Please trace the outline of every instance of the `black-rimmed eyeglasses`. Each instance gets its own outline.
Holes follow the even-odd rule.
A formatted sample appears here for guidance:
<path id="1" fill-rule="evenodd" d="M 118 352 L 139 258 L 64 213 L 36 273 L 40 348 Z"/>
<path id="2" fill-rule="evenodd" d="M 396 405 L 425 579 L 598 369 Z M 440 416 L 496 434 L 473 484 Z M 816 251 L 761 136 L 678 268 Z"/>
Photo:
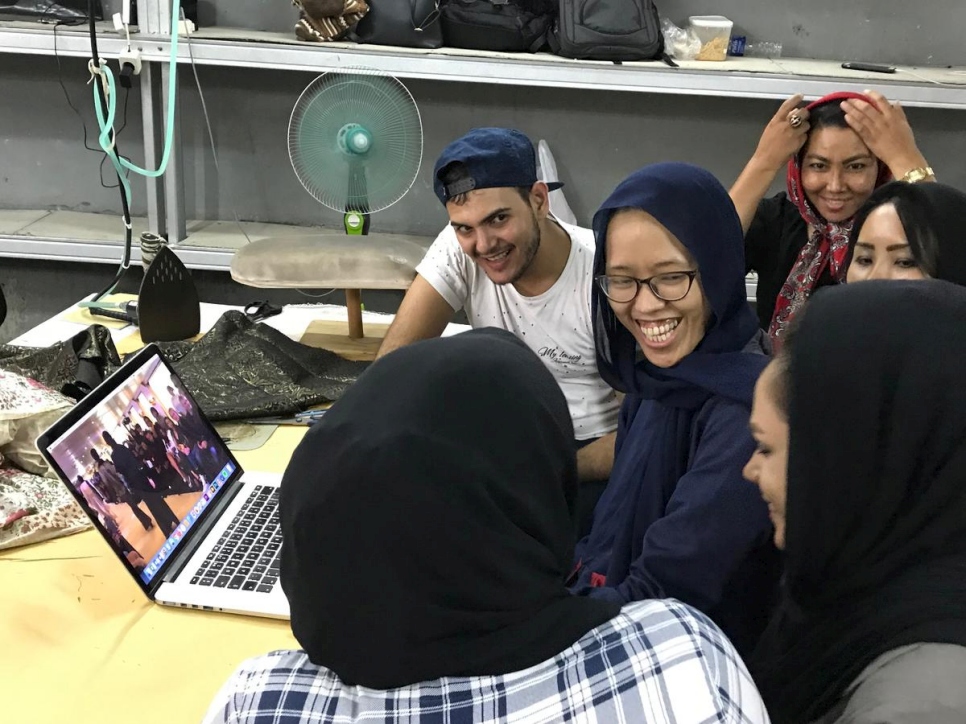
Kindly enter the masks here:
<path id="1" fill-rule="evenodd" d="M 613 302 L 622 303 L 632 302 L 638 295 L 643 284 L 647 285 L 655 297 L 663 301 L 672 302 L 681 300 L 688 294 L 698 271 L 669 272 L 642 279 L 636 278 L 624 275 L 599 275 L 594 278 L 605 296 Z"/>

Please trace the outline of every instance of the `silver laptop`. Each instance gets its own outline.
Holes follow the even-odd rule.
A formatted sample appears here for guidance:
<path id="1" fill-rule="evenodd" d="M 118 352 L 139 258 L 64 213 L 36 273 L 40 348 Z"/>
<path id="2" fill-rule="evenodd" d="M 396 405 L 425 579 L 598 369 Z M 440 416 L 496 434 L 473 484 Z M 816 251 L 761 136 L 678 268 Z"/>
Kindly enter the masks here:
<path id="1" fill-rule="evenodd" d="M 281 537 L 278 515 L 278 486 L 282 475 L 245 473 L 155 345 L 149 345 L 131 358 L 37 440 L 37 446 L 146 595 L 158 603 L 189 608 L 288 618 L 289 608 L 279 582 Z"/>

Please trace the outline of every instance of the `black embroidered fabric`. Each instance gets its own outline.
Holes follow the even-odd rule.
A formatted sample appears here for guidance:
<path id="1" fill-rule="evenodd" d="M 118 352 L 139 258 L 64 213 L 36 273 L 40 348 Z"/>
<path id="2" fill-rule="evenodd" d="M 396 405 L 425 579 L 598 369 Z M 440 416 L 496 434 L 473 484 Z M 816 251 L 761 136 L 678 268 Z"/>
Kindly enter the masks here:
<path id="1" fill-rule="evenodd" d="M 210 420 L 219 421 L 243 418 L 292 414 L 313 405 L 335 401 L 370 363 L 350 361 L 330 351 L 311 347 L 296 342 L 270 326 L 254 323 L 241 312 L 229 311 L 222 316 L 210 332 L 197 342 L 160 343 L 160 347 Z"/>
<path id="2" fill-rule="evenodd" d="M 173 366 L 210 420 L 215 421 L 293 414 L 310 406 L 336 401 L 370 363 L 347 360 L 331 351 L 314 348 L 296 342 L 272 327 L 252 322 L 241 312 L 229 311 L 222 316 L 211 330 L 197 342 L 159 343 L 159 347 Z M 45 348 L 30 348 L 0 344 L 0 367 L 17 372 L 77 399 L 120 366 L 121 360 L 106 328 L 95 325 L 64 342 Z"/>
<path id="3" fill-rule="evenodd" d="M 80 399 L 108 375 L 120 366 L 121 360 L 107 328 L 95 324 L 70 339 L 48 347 L 38 348 L 9 345 L 0 345 L 0 367 L 33 379 L 51 389 L 59 391 L 76 400 Z"/>

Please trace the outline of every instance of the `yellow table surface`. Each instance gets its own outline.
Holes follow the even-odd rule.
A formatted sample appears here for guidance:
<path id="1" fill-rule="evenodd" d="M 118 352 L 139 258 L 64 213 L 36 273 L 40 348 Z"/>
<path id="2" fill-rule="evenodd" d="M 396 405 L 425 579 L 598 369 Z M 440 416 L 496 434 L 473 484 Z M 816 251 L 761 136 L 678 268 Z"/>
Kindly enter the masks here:
<path id="1" fill-rule="evenodd" d="M 48 722 L 170 724 L 200 721 L 216 691 L 243 659 L 275 649 L 298 648 L 286 621 L 171 608 L 149 602 L 95 531 L 89 532 L 0 553 L 0 721 L 21 724 L 44 724 Z M 236 454 L 245 470 L 282 471 L 306 428 L 282 427 L 258 450 Z"/>

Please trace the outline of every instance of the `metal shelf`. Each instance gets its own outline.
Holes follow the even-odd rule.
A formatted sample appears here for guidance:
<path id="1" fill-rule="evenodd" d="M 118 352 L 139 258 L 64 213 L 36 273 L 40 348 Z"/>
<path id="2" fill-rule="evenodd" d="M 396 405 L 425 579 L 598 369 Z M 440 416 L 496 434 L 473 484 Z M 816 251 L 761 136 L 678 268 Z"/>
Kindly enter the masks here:
<path id="1" fill-rule="evenodd" d="M 115 241 L 82 241 L 22 236 L 0 235 L 0 257 L 69 262 L 119 264 L 123 257 L 123 244 Z M 229 271 L 235 249 L 203 248 L 182 245 L 170 246 L 188 268 L 219 271 Z M 136 241 L 132 249 L 131 265 L 140 264 L 140 250 Z"/>
<path id="2" fill-rule="evenodd" d="M 123 246 L 120 242 L 98 241 L 77 241 L 0 235 L 0 257 L 5 257 L 52 261 L 62 261 L 88 263 L 120 264 L 123 256 Z M 204 248 L 176 245 L 170 247 L 188 268 L 229 272 L 235 249 Z M 755 301 L 757 275 L 751 274 L 744 279 L 748 301 Z M 136 243 L 132 250 L 131 265 L 141 264 L 140 251 Z"/>
<path id="3" fill-rule="evenodd" d="M 814 97 L 836 90 L 862 91 L 873 83 L 891 98 L 909 106 L 966 109 L 966 76 L 959 71 L 921 68 L 909 69 L 935 83 L 899 74 L 843 73 L 837 62 L 788 59 L 730 59 L 726 64 L 682 63 L 680 68 L 671 68 L 657 62 L 615 64 L 607 62 L 570 60 L 547 54 L 504 54 L 453 50 L 422 51 L 345 43 L 321 44 L 299 43 L 288 35 L 211 27 L 192 35 L 191 48 L 197 65 L 314 72 L 363 66 L 402 77 L 465 83 L 483 83 L 592 90 L 754 98 L 785 98 L 797 91 Z M 54 53 L 54 39 L 52 30 L 26 27 L 24 23 L 0 24 L 0 52 L 46 55 Z M 66 56 L 88 57 L 90 44 L 85 34 L 75 29 L 60 29 L 57 35 L 57 53 Z M 169 59 L 170 45 L 167 36 L 134 36 L 131 43 L 140 49 L 143 60 L 159 62 Z M 98 39 L 100 52 L 105 58 L 115 56 L 125 43 L 110 26 L 104 25 Z M 183 39 L 179 44 L 179 63 L 189 63 L 188 47 Z"/>

